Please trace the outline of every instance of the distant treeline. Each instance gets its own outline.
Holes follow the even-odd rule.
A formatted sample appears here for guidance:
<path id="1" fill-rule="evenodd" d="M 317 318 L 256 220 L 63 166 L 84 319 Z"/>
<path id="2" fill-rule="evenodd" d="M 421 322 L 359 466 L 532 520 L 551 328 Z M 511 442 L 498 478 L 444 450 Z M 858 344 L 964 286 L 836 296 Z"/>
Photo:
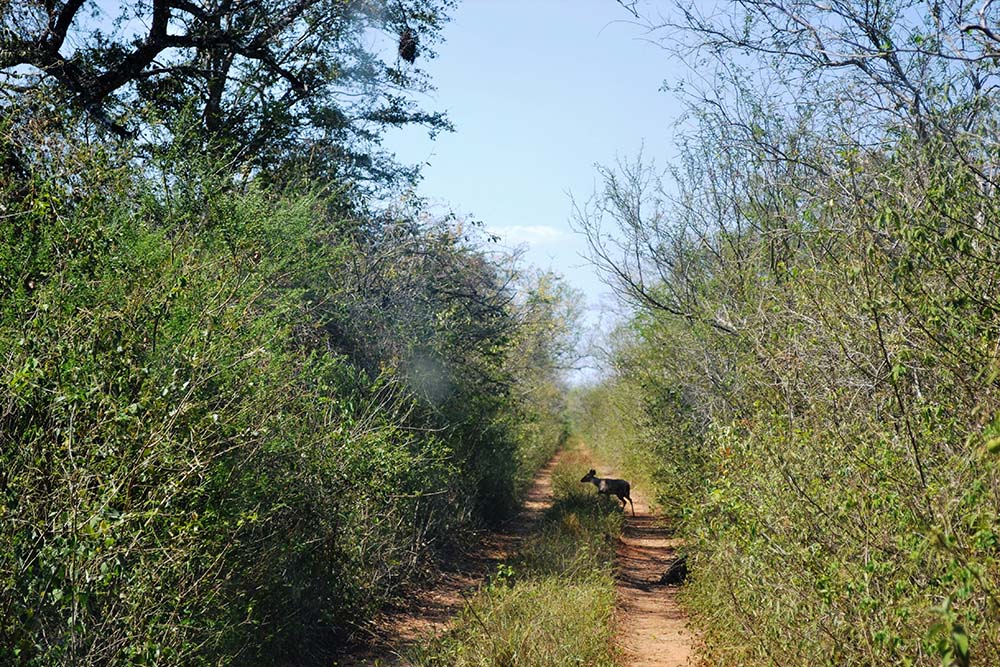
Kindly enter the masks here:
<path id="1" fill-rule="evenodd" d="M 703 632 L 706 659 L 717 665 L 990 665 L 1000 663 L 1000 220 L 996 48 L 997 10 L 947 2 L 925 9 L 905 3 L 844 3 L 750 2 L 709 15 L 690 5 L 668 39 L 714 78 L 680 88 L 689 101 L 689 123 L 682 127 L 682 156 L 666 174 L 640 159 L 603 170 L 604 188 L 579 213 L 578 224 L 591 238 L 593 257 L 634 314 L 614 335 L 609 378 L 579 395 L 578 418 L 590 442 L 610 450 L 653 482 L 686 541 L 691 572 L 685 598 Z"/>

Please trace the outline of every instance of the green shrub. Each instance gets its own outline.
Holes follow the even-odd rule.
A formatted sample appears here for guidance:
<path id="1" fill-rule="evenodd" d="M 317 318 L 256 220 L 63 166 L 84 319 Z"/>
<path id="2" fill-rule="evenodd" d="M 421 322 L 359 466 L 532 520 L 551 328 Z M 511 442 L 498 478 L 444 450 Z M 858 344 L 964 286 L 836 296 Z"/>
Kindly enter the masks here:
<path id="1" fill-rule="evenodd" d="M 17 223 L 0 226 L 0 660 L 13 664 L 271 664 L 327 656 L 348 629 L 365 623 L 406 581 L 419 578 L 442 546 L 462 528 L 497 516 L 513 504 L 520 449 L 548 436 L 554 415 L 531 415 L 501 386 L 514 381 L 503 372 L 514 315 L 500 306 L 499 269 L 446 227 L 386 222 L 369 230 L 328 218 L 332 195 L 289 191 L 281 195 L 235 181 L 197 160 L 146 166 L 154 175 L 69 145 L 62 165 L 31 183 L 3 181 L 3 211 Z M 419 373 L 438 368 L 439 390 L 431 396 Z M 427 363 L 422 370 L 411 363 L 419 351 Z M 390 250 L 400 261 L 383 262 Z"/>
<path id="2" fill-rule="evenodd" d="M 696 316 L 684 319 L 649 307 L 635 316 L 618 337 L 614 378 L 581 397 L 590 414 L 580 422 L 591 445 L 617 452 L 656 482 L 660 499 L 674 516 L 690 552 L 690 578 L 684 597 L 703 631 L 705 658 L 718 665 L 939 665 L 994 664 L 1000 660 L 998 531 L 1000 527 L 996 345 L 1000 308 L 995 287 L 1000 221 L 995 196 L 984 196 L 966 147 L 940 141 L 921 146 L 903 139 L 888 156 L 869 155 L 820 180 L 805 176 L 793 185 L 816 196 L 785 203 L 778 188 L 748 178 L 747 191 L 759 195 L 741 212 L 754 217 L 741 235 L 718 230 L 698 238 L 711 239 L 715 254 L 679 239 L 675 251 L 690 269 L 686 285 L 698 296 Z M 732 331 L 713 326 L 715 313 L 726 313 Z M 751 155 L 742 167 L 767 169 Z M 853 197 L 843 197 L 844 182 L 851 182 Z"/>

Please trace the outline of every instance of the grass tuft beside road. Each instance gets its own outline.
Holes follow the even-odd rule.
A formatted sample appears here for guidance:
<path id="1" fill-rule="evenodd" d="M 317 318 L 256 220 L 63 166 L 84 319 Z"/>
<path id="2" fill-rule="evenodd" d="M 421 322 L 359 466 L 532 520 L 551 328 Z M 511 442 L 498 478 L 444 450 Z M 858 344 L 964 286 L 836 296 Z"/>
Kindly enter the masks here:
<path id="1" fill-rule="evenodd" d="M 618 664 L 613 641 L 613 619 L 615 596 L 613 569 L 615 543 L 621 532 L 622 514 L 614 501 L 594 495 L 592 486 L 579 483 L 580 478 L 593 464 L 578 448 L 566 452 L 552 474 L 553 504 L 544 514 L 533 535 L 527 539 L 518 557 L 499 566 L 488 582 L 471 596 L 449 632 L 408 657 L 411 664 L 421 667 L 501 667 L 523 665 L 538 667 L 577 665 L 612 667 Z"/>

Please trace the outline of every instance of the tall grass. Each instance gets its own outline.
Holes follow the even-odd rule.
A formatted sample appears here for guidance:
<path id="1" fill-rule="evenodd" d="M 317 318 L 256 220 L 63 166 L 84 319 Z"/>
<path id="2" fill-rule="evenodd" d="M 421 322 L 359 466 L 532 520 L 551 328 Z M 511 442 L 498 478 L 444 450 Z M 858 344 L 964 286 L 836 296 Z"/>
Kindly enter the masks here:
<path id="1" fill-rule="evenodd" d="M 579 478 L 592 463 L 578 451 L 565 453 L 552 475 L 554 501 L 517 557 L 499 567 L 488 583 L 467 600 L 467 605 L 449 632 L 409 657 L 417 666 L 494 667 L 521 665 L 556 667 L 571 665 L 611 667 L 619 663 L 613 643 L 614 582 L 613 573 L 614 543 L 621 530 L 622 514 L 614 501 L 594 495 L 590 485 L 580 485 Z"/>

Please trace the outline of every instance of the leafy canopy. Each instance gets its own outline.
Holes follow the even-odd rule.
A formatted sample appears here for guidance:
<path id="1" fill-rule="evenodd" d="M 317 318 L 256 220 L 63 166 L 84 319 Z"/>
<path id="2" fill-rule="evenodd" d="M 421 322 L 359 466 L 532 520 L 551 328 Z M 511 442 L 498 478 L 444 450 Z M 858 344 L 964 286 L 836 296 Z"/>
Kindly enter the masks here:
<path id="1" fill-rule="evenodd" d="M 64 113 L 96 123 L 103 134 L 137 139 L 154 147 L 178 140 L 167 128 L 195 125 L 194 136 L 184 137 L 191 147 L 237 156 L 237 162 L 268 171 L 292 167 L 322 177 L 391 183 L 413 181 L 416 171 L 399 167 L 378 145 L 386 127 L 419 124 L 434 132 L 451 128 L 443 113 L 422 111 L 410 96 L 431 89 L 426 73 L 396 55 L 401 34 L 420 45 L 419 58 L 430 58 L 453 0 L 399 0 L 390 3 L 371 0 L 145 0 L 112 4 L 95 0 L 31 0 L 0 5 L 0 102 L 8 111 L 23 107 L 30 96 L 37 112 Z"/>

